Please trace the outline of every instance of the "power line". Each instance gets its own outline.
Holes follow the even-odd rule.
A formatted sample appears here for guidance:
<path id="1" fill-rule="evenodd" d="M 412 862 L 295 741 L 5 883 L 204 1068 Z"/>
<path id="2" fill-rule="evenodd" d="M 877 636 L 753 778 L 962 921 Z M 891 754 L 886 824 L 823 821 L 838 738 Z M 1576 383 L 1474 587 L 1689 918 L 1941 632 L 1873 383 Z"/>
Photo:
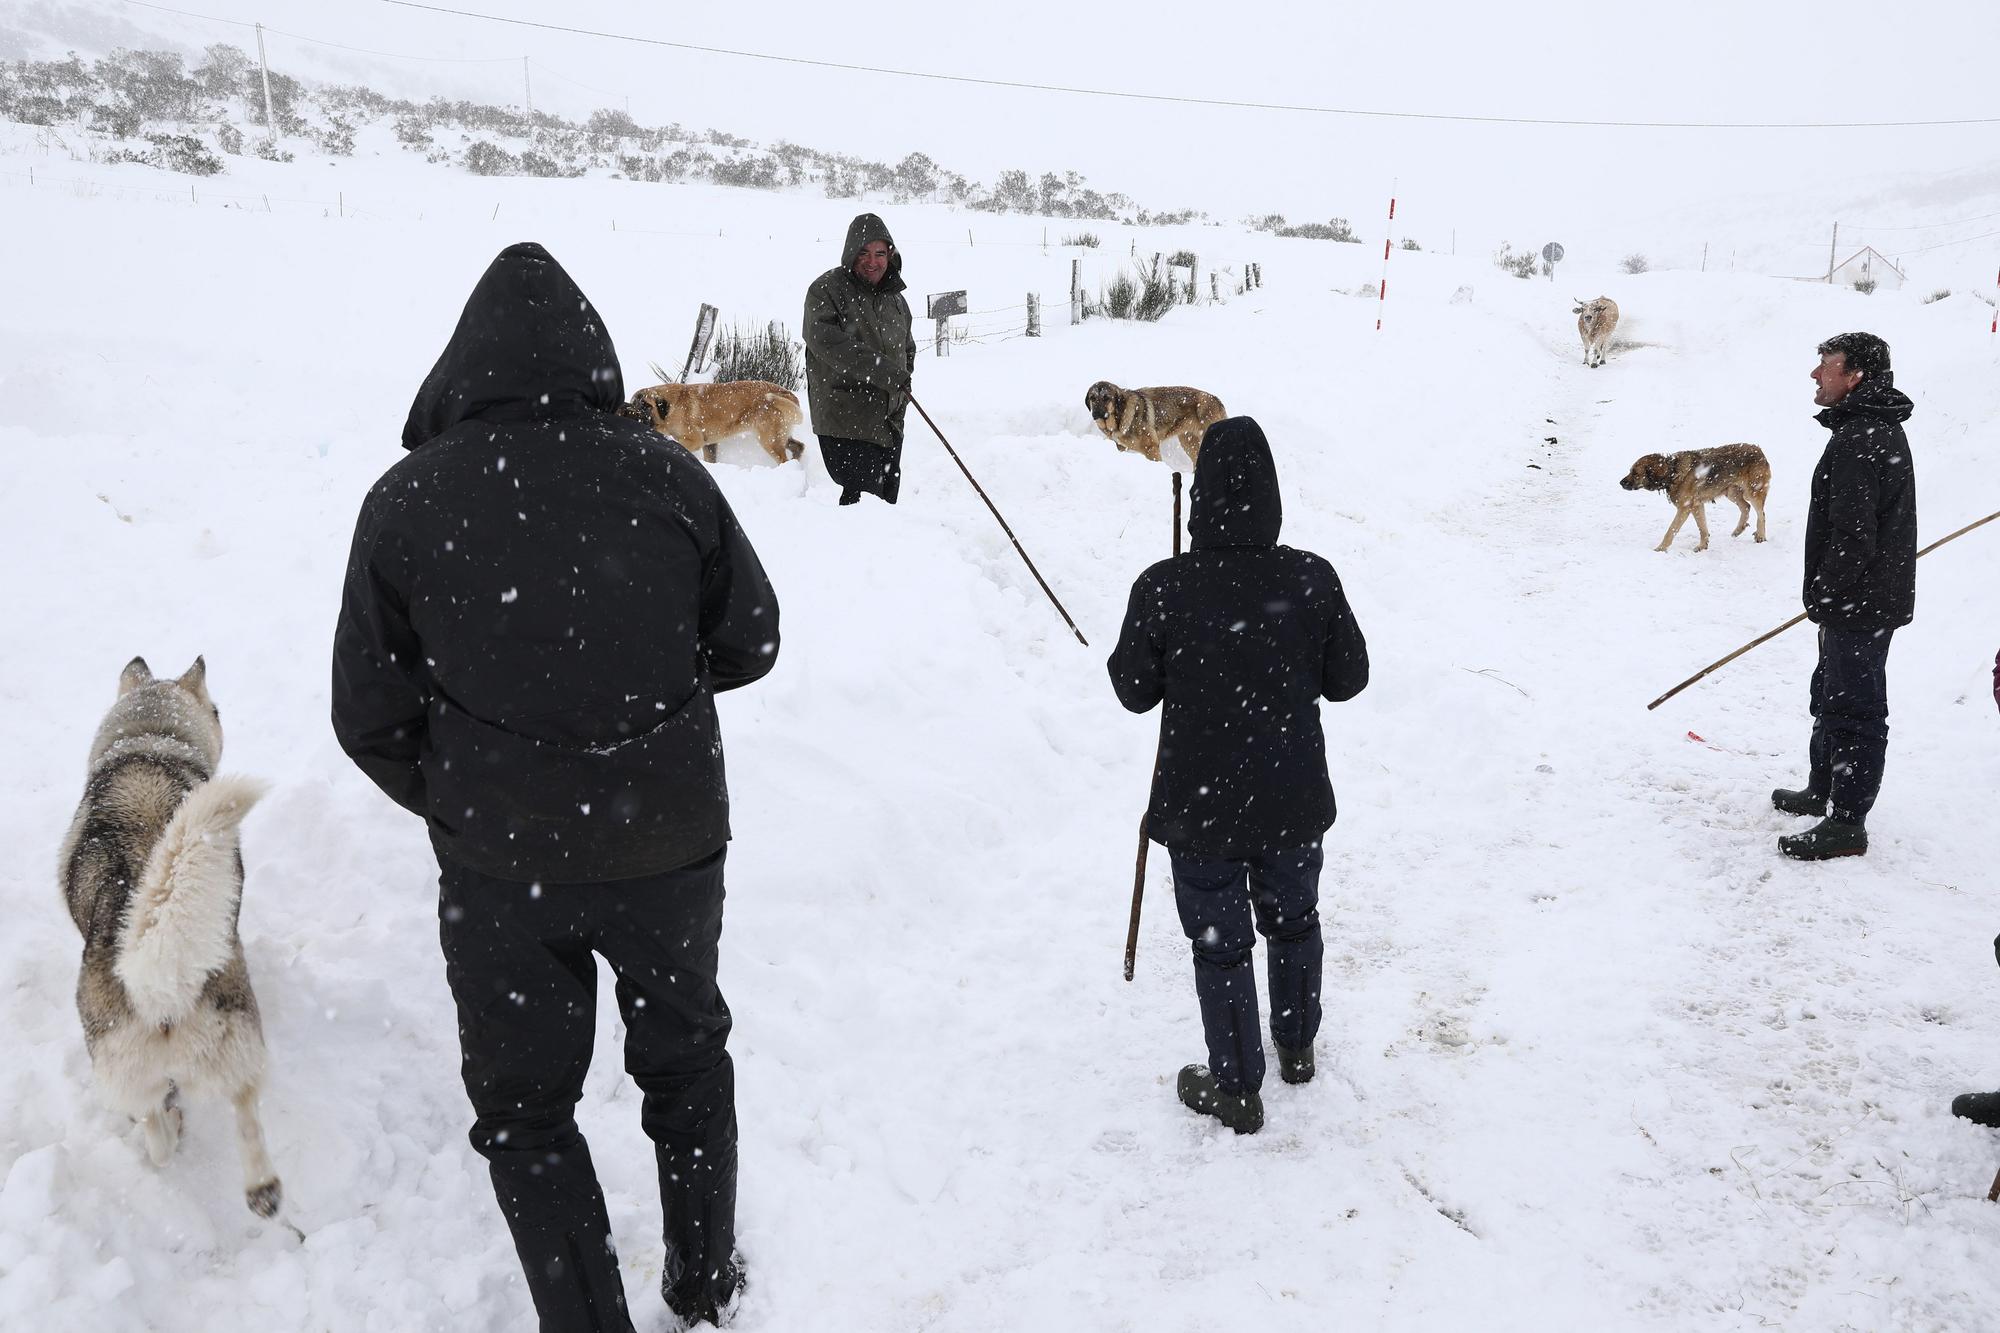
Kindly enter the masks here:
<path id="1" fill-rule="evenodd" d="M 1857 225 L 1857 230 L 1873 232 L 1886 231 L 1908 231 L 1931 230 L 1945 227 L 1958 226 L 2000 217 L 2000 213 L 1989 213 L 1968 218 L 1932 223 L 1889 226 Z"/>
<path id="2" fill-rule="evenodd" d="M 2000 124 L 2000 116 L 1952 119 L 1857 122 L 1717 122 L 1605 121 L 1376 110 L 1191 97 L 991 78 L 841 62 L 709 46 L 633 34 L 563 25 L 478 12 L 409 0 L 380 0 L 394 6 L 509 25 L 700 53 L 818 68 L 942 82 L 1069 95 L 1246 110 L 1262 110 L 1333 116 L 1486 124 L 1635 129 L 1756 130 L 1918 128 Z"/>
<path id="3" fill-rule="evenodd" d="M 460 58 L 425 56 L 375 50 L 316 38 L 264 25 L 266 34 L 281 36 L 313 45 L 379 57 L 433 63 L 471 64 L 476 63 L 511 63 L 520 57 Z M 148 0 L 123 0 L 126 4 L 218 24 L 247 28 L 261 26 L 253 22 L 197 13 L 153 3 Z"/>

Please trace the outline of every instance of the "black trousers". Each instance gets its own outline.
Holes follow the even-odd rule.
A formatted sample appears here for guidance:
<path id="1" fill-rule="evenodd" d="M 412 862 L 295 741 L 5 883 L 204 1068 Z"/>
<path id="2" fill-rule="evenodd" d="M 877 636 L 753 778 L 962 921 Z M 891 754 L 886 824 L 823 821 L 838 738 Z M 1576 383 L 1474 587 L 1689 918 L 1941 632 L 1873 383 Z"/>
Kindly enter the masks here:
<path id="1" fill-rule="evenodd" d="M 1219 1088 L 1235 1095 L 1261 1089 L 1265 1067 L 1252 953 L 1253 929 L 1266 938 L 1273 1041 L 1291 1050 L 1310 1046 L 1320 1026 L 1323 944 L 1316 896 L 1324 855 L 1319 843 L 1305 847 L 1270 851 L 1243 859 L 1205 860 L 1170 851 L 1178 913 L 1192 946 L 1197 994 L 1212 1073 Z"/>
<path id="2" fill-rule="evenodd" d="M 737 1154 L 732 1062 L 725 1048 L 732 1018 L 715 981 L 724 897 L 724 847 L 702 861 L 664 874 L 606 883 L 533 885 L 501 880 L 441 861 L 441 940 L 459 1021 L 463 1079 L 475 1114 L 470 1143 L 487 1160 L 497 1199 L 512 1233 L 543 1333 L 631 1329 L 599 1181 L 573 1115 L 591 1057 L 596 1014 L 596 954 L 606 958 L 616 977 L 616 998 L 626 1026 L 625 1068 L 644 1093 L 640 1123 L 655 1147 L 664 1218 L 665 1283 L 680 1295 L 728 1298 L 721 1275 L 733 1252 Z"/>
<path id="3" fill-rule="evenodd" d="M 819 439 L 821 456 L 830 474 L 843 488 L 842 503 L 853 503 L 864 492 L 875 494 L 891 505 L 897 502 L 900 486 L 901 442 L 891 446 L 861 440 L 821 435 Z"/>
<path id="4" fill-rule="evenodd" d="M 1862 825 L 1878 795 L 1884 772 L 1887 736 L 1886 662 L 1894 630 L 1819 628 L 1819 659 L 1811 679 L 1810 706 L 1813 725 L 1811 736 L 1809 791 L 1829 797 L 1831 817 L 1843 823 Z"/>

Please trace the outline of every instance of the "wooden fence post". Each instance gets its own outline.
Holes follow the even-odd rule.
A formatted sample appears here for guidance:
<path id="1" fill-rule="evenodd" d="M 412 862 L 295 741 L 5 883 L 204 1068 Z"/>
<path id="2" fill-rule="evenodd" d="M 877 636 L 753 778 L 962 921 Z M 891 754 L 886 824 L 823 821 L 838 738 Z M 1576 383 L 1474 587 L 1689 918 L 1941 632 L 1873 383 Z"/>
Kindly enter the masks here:
<path id="1" fill-rule="evenodd" d="M 1211 274 L 1211 301 L 1219 301 L 1219 280 L 1216 272 L 1212 269 Z"/>
<path id="2" fill-rule="evenodd" d="M 1031 292 L 1026 294 L 1026 302 L 1027 320 L 1025 336 L 1039 339 L 1041 332 L 1039 294 Z"/>
<path id="3" fill-rule="evenodd" d="M 1072 258 L 1072 265 L 1070 299 L 1070 321 L 1072 325 L 1081 324 L 1083 317 L 1083 303 L 1080 272 L 1081 258 Z"/>

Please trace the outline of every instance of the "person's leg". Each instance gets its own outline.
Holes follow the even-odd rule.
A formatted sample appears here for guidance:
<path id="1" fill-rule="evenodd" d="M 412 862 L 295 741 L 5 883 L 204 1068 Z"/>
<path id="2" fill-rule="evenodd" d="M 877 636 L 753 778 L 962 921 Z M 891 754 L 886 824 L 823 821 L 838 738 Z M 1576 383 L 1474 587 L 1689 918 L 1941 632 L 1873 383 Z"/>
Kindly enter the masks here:
<path id="1" fill-rule="evenodd" d="M 458 1013 L 463 1079 L 476 1116 L 470 1143 L 487 1161 L 497 1200 L 509 1225 L 543 1332 L 631 1331 L 606 1211 L 589 1152 L 573 1117 L 591 1054 L 595 1014 L 595 963 L 588 946 L 590 885 L 539 886 L 499 880 L 441 863 L 440 930 L 447 975 Z"/>
<path id="2" fill-rule="evenodd" d="M 1209 1057 L 1209 1069 L 1218 1088 L 1228 1094 L 1254 1093 L 1260 1090 L 1265 1070 L 1254 969 L 1251 960 L 1254 936 L 1245 887 L 1245 863 L 1231 860 L 1210 861 L 1171 852 L 1176 904 L 1185 934 L 1191 941 L 1197 993 Z"/>
<path id="3" fill-rule="evenodd" d="M 1824 800 L 1831 790 L 1830 761 L 1828 751 L 1828 731 L 1824 720 L 1827 662 L 1827 631 L 1821 628 L 1818 635 L 1818 654 L 1810 682 L 1809 705 L 1812 727 L 1809 745 L 1809 775 L 1806 794 Z"/>
<path id="4" fill-rule="evenodd" d="M 1322 934 L 1317 904 L 1323 852 L 1319 843 L 1270 852 L 1250 860 L 1248 877 L 1257 930 L 1266 940 L 1271 1033 L 1274 1043 L 1288 1052 L 1308 1051 L 1321 1024 Z"/>
<path id="5" fill-rule="evenodd" d="M 663 1295 L 682 1316 L 712 1317 L 726 1308 L 742 1279 L 734 1246 L 737 1167 L 737 1137 L 732 1062 L 726 1048 L 732 1018 L 716 981 L 723 913 L 725 848 L 692 866 L 617 884 L 617 912 L 603 918 L 594 946 L 608 959 L 617 977 L 616 993 L 626 1025 L 626 1068 L 643 1092 L 642 1127 L 655 1144 L 663 1211 Z"/>
<path id="6" fill-rule="evenodd" d="M 882 448 L 880 486 L 879 494 L 885 502 L 892 505 L 897 503 L 900 491 L 902 446 L 900 442 Z"/>
<path id="7" fill-rule="evenodd" d="M 1893 630 L 1823 630 L 1822 661 L 1825 673 L 1820 718 L 1824 730 L 1831 818 L 1842 824 L 1862 826 L 1878 795 L 1883 776 L 1888 734 L 1886 684 L 1886 663 Z"/>

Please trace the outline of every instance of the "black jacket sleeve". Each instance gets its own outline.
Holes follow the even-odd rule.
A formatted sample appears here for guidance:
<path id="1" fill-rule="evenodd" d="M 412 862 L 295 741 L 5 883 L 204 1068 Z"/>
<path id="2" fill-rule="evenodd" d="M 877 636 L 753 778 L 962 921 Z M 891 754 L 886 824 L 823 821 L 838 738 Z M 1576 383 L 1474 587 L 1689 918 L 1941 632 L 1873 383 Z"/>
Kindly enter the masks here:
<path id="1" fill-rule="evenodd" d="M 1367 686 L 1369 678 L 1369 664 L 1366 644 L 1336 575 L 1333 580 L 1329 621 L 1322 666 L 1322 693 L 1328 701 L 1343 702 L 1354 697 Z"/>
<path id="2" fill-rule="evenodd" d="M 1832 460 L 1827 487 L 1827 537 L 1818 566 L 1812 571 L 1805 590 L 1804 605 L 1809 614 L 1837 607 L 1862 591 L 1867 573 L 1874 561 L 1878 542 L 1878 480 L 1874 468 L 1857 452 L 1845 449 Z"/>
<path id="3" fill-rule="evenodd" d="M 372 493 L 360 514 L 349 559 L 334 640 L 332 664 L 332 725 L 340 746 L 359 768 L 399 805 L 421 816 L 429 813 L 420 762 L 430 692 L 420 644 L 409 619 L 399 542 L 382 534 L 376 498 Z"/>
<path id="4" fill-rule="evenodd" d="M 1112 685 L 1122 706 L 1131 712 L 1144 713 L 1159 704 L 1164 695 L 1164 651 L 1155 634 L 1163 622 L 1158 610 L 1158 587 L 1150 570 L 1133 585 L 1120 638 L 1107 663 Z"/>
<path id="5" fill-rule="evenodd" d="M 775 665 L 780 642 L 778 602 L 755 550 L 719 490 L 715 497 L 718 508 L 718 541 L 703 568 L 700 608 L 699 639 L 713 690 L 721 693 L 761 680 Z"/>

